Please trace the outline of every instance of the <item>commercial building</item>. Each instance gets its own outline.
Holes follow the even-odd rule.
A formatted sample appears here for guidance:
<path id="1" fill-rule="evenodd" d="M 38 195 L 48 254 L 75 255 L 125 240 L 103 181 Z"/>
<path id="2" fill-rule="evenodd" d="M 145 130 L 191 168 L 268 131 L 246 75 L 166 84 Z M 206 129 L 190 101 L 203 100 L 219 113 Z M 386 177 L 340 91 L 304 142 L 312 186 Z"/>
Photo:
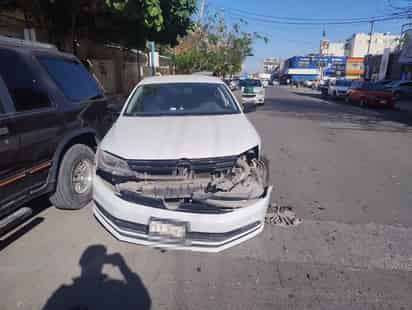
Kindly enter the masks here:
<path id="1" fill-rule="evenodd" d="M 315 80 L 319 78 L 326 78 L 343 77 L 345 76 L 346 60 L 345 56 L 338 57 L 334 56 L 310 55 L 306 56 L 295 56 L 286 60 L 280 76 L 283 80 L 288 79 L 294 81 Z"/>
<path id="2" fill-rule="evenodd" d="M 370 40 L 370 35 L 365 33 L 356 33 L 346 41 L 345 48 L 345 55 L 349 57 L 364 57 L 369 54 L 370 55 L 378 55 L 383 54 L 385 48 L 389 48 L 394 49 L 398 47 L 400 40 L 400 36 L 388 33 L 373 33 Z"/>
<path id="3" fill-rule="evenodd" d="M 343 42 L 331 42 L 328 40 L 321 40 L 320 43 L 320 55 L 331 56 L 344 56 L 345 54 L 345 43 Z"/>
<path id="4" fill-rule="evenodd" d="M 265 58 L 263 62 L 263 72 L 266 73 L 272 74 L 275 70 L 279 68 L 280 62 L 277 58 Z"/>

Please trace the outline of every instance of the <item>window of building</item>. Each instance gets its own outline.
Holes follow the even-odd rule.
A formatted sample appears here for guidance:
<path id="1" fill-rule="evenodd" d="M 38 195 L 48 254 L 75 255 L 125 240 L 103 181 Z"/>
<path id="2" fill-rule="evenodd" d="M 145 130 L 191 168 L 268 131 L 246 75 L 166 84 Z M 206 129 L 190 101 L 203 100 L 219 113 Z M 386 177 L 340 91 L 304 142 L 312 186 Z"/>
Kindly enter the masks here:
<path id="1" fill-rule="evenodd" d="M 0 75 L 2 76 L 8 90 L 17 112 L 27 111 L 51 107 L 51 102 L 47 94 L 42 88 L 39 82 L 29 66 L 28 66 L 18 54 L 12 51 L 0 49 Z"/>

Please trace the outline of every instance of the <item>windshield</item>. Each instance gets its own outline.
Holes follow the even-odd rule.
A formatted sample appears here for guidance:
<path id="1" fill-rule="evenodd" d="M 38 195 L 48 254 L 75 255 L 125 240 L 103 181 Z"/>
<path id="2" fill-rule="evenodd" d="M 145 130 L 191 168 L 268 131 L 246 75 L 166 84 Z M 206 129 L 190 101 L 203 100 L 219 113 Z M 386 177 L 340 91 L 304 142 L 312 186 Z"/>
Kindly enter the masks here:
<path id="1" fill-rule="evenodd" d="M 156 84 L 144 85 L 137 88 L 130 101 L 124 114 L 126 116 L 171 116 L 194 115 L 205 115 L 236 114 L 241 112 L 232 96 L 224 85 L 220 84 L 200 83 L 166 83 L 164 84 Z"/>
<path id="2" fill-rule="evenodd" d="M 351 86 L 352 82 L 353 81 L 345 80 L 337 80 L 336 82 L 336 86 L 349 87 Z"/>
<path id="3" fill-rule="evenodd" d="M 248 79 L 244 81 L 244 85 L 242 86 L 249 87 L 253 86 L 256 87 L 261 87 L 262 85 L 260 80 L 252 79 Z"/>

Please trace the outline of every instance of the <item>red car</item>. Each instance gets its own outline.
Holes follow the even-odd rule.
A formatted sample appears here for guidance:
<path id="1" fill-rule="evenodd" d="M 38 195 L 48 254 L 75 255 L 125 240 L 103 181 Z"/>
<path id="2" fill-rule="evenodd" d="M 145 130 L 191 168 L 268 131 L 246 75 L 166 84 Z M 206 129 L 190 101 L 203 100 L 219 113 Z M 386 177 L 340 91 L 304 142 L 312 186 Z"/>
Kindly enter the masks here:
<path id="1" fill-rule="evenodd" d="M 395 103 L 394 97 L 391 91 L 385 90 L 382 84 L 378 83 L 356 80 L 358 81 L 353 81 L 351 86 L 347 93 L 346 102 L 351 103 L 356 103 L 362 106 L 385 107 L 389 108 L 393 108 Z"/>

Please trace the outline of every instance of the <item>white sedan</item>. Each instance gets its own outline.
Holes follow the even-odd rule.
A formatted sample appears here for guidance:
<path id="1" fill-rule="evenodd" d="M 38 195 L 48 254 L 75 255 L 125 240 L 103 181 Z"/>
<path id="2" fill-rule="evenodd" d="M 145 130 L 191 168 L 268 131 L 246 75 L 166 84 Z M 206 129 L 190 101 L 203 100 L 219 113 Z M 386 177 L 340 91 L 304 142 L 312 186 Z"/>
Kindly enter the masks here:
<path id="1" fill-rule="evenodd" d="M 191 75 L 156 77 L 145 79 L 137 85 L 128 99 L 119 117 L 100 145 L 97 154 L 97 164 L 94 182 L 94 213 L 99 222 L 119 240 L 145 245 L 212 252 L 216 252 L 231 247 L 255 236 L 263 230 L 265 216 L 270 200 L 271 188 L 267 183 L 267 168 L 261 153 L 261 140 L 255 129 L 242 112 L 238 103 L 226 85 L 217 78 Z"/>
<path id="2" fill-rule="evenodd" d="M 261 81 L 257 79 L 247 79 L 242 81 L 242 88 L 241 86 L 242 94 L 242 102 L 243 104 L 248 103 L 252 103 L 256 105 L 264 105 L 265 99 L 265 89 Z"/>

